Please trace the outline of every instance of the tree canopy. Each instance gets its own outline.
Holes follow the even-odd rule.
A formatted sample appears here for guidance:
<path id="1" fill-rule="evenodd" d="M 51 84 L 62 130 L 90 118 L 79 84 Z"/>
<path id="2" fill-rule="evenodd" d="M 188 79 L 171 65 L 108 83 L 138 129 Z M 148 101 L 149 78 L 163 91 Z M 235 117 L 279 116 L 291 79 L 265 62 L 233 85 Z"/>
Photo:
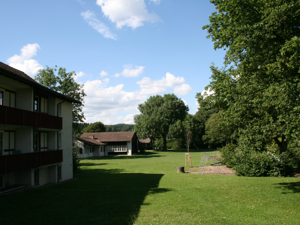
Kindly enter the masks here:
<path id="1" fill-rule="evenodd" d="M 83 89 L 83 85 L 78 84 L 75 80 L 75 72 L 71 72 L 67 73 L 65 68 L 60 67 L 56 76 L 55 73 L 57 70 L 57 65 L 54 69 L 47 66 L 47 68 L 39 71 L 35 78 L 39 83 L 53 90 L 72 98 L 76 100 L 80 101 L 80 103 L 73 103 L 73 112 L 72 110 L 73 118 L 73 122 L 76 123 L 83 122 L 84 118 L 84 114 L 82 108 L 84 105 L 84 97 L 86 95 Z"/>
<path id="2" fill-rule="evenodd" d="M 280 153 L 285 152 L 287 148 L 288 142 L 299 135 L 300 127 L 299 115 L 300 111 L 299 103 L 300 89 L 300 53 L 300 28 L 299 24 L 300 18 L 300 1 L 286 1 L 281 0 L 275 1 L 264 0 L 242 1 L 230 0 L 226 1 L 212 0 L 218 11 L 213 13 L 210 17 L 210 24 L 202 28 L 207 29 L 209 36 L 213 40 L 215 49 L 222 48 L 227 49 L 225 60 L 225 68 L 221 69 L 212 66 L 212 81 L 208 87 L 214 91 L 214 95 L 204 99 L 199 93 L 198 98 L 203 106 L 209 104 L 225 110 L 225 115 L 228 123 L 237 125 L 239 138 L 247 148 L 260 151 L 265 149 L 267 143 L 274 140 L 280 148 Z"/>
<path id="3" fill-rule="evenodd" d="M 185 118 L 189 109 L 184 103 L 183 101 L 173 94 L 165 94 L 164 96 L 156 95 L 157 96 L 152 96 L 144 103 L 139 105 L 138 108 L 140 110 L 140 114 L 134 117 L 135 125 L 135 130 L 137 133 L 139 138 L 146 138 L 151 136 L 153 138 L 157 138 L 161 137 L 163 140 L 163 150 L 166 150 L 167 140 L 167 134 L 168 136 L 170 126 L 178 121 L 178 120 L 183 121 Z"/>
<path id="4" fill-rule="evenodd" d="M 104 124 L 103 123 L 99 121 L 100 122 L 95 122 L 90 124 L 82 130 L 82 133 L 91 133 L 102 132 L 106 132 L 106 128 Z"/>
<path id="5" fill-rule="evenodd" d="M 235 0 L 211 0 L 218 10 L 209 17 L 210 23 L 202 28 L 209 32 L 208 36 L 214 43 L 214 49 L 227 49 L 223 68 L 211 67 L 212 72 L 211 83 L 205 88 L 212 90 L 213 94 L 205 98 L 200 93 L 196 94 L 201 107 L 208 106 L 223 109 L 223 115 L 228 126 L 235 126 L 235 137 L 237 141 L 237 150 L 244 158 L 249 156 L 248 164 L 257 151 L 269 155 L 268 145 L 274 142 L 278 147 L 278 152 L 273 153 L 283 157 L 288 150 L 288 144 L 298 138 L 300 133 L 299 106 L 300 88 L 300 28 L 299 24 L 300 18 L 300 2 L 295 0 L 286 1 L 256 0 L 249 1 Z M 246 160 L 239 162 L 240 167 L 246 168 L 243 164 Z"/>

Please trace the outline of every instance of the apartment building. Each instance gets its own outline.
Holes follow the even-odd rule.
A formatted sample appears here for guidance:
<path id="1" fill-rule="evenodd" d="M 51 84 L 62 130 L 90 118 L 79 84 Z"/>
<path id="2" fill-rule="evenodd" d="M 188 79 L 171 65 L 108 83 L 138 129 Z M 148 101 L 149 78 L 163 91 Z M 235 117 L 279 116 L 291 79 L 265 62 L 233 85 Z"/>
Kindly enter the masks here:
<path id="1" fill-rule="evenodd" d="M 73 178 L 72 129 L 72 102 L 79 102 L 71 98 L 42 86 L 23 72 L 13 68 L 1 62 L 0 63 L 0 190 L 9 187 L 16 185 L 20 185 L 37 186 L 49 183 L 54 183 Z"/>

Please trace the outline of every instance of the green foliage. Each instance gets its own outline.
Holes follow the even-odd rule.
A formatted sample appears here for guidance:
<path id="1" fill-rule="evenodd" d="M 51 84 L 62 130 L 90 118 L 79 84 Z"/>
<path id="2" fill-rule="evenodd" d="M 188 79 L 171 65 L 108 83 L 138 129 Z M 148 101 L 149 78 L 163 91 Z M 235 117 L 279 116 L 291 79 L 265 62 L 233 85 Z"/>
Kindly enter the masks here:
<path id="1" fill-rule="evenodd" d="M 87 127 L 89 124 L 90 123 L 73 123 L 73 131 L 75 135 L 75 137 L 80 137 L 83 133 L 83 129 Z"/>
<path id="2" fill-rule="evenodd" d="M 117 124 L 115 125 L 105 125 L 106 129 L 106 132 L 118 132 L 123 131 L 121 132 L 130 131 L 134 131 L 134 125 L 128 124 Z"/>
<path id="3" fill-rule="evenodd" d="M 163 97 L 159 95 L 152 96 L 144 103 L 139 105 L 138 109 L 142 112 L 134 117 L 135 125 L 135 130 L 139 138 L 146 138 L 152 136 L 152 138 L 157 138 L 161 137 L 163 140 L 163 150 L 167 150 L 167 137 L 171 125 L 175 124 L 178 120 L 183 121 L 187 114 L 188 108 L 181 99 L 179 99 L 173 94 L 165 94 Z"/>
<path id="4" fill-rule="evenodd" d="M 65 68 L 60 67 L 56 76 L 55 73 L 57 70 L 57 65 L 54 69 L 47 66 L 47 68 L 39 71 L 35 78 L 39 83 L 55 91 L 65 95 L 74 99 L 80 101 L 80 103 L 73 103 L 73 112 L 72 110 L 73 118 L 73 122 L 78 123 L 83 122 L 84 118 L 84 114 L 82 110 L 84 99 L 85 93 L 83 89 L 83 85 L 78 84 L 75 80 L 75 72 L 71 72 L 67 73 Z"/>
<path id="5" fill-rule="evenodd" d="M 77 155 L 77 150 L 75 149 L 73 149 L 73 172 L 74 172 L 79 169 L 80 165 L 80 160 Z"/>
<path id="6" fill-rule="evenodd" d="M 191 144 L 192 148 L 200 149 L 201 148 L 207 148 L 208 146 L 208 144 L 204 143 L 203 138 L 203 137 L 205 134 L 205 124 L 212 114 L 218 112 L 218 109 L 214 108 L 204 107 L 203 106 L 199 108 L 196 114 L 193 117 L 192 124 L 193 122 L 193 133 L 192 140 Z"/>
<path id="7" fill-rule="evenodd" d="M 226 145 L 227 142 L 230 142 L 230 138 L 232 134 L 232 130 L 223 123 L 222 124 L 223 120 L 222 113 L 220 110 L 220 112 L 212 114 L 205 124 L 205 134 L 203 137 L 204 142 L 209 145 L 213 148 L 222 146 Z"/>
<path id="8" fill-rule="evenodd" d="M 227 144 L 226 146 L 220 149 L 223 160 L 228 167 L 232 167 L 236 170 L 236 174 L 242 176 L 248 176 L 252 177 L 263 176 L 289 176 L 294 175 L 295 169 L 299 167 L 300 157 L 300 153 L 298 150 L 289 148 L 289 150 L 279 155 L 270 151 L 262 151 L 264 152 L 256 151 L 251 151 L 238 147 L 234 144 Z"/>
<path id="9" fill-rule="evenodd" d="M 300 122 L 299 118 L 300 110 L 299 104 L 300 88 L 300 41 L 299 37 L 300 33 L 300 1 L 269 1 L 265 0 L 255 1 L 240 1 L 230 0 L 226 1 L 212 0 L 218 11 L 210 15 L 210 24 L 202 28 L 207 29 L 209 36 L 213 40 L 215 49 L 222 48 L 227 49 L 225 60 L 225 68 L 220 69 L 211 65 L 212 74 L 211 83 L 205 88 L 211 90 L 215 94 L 205 97 L 198 93 L 197 97 L 201 107 L 212 107 L 224 110 L 225 123 L 230 127 L 235 127 L 234 137 L 238 143 L 238 147 L 243 153 L 251 158 L 254 154 L 267 157 L 267 148 L 270 143 L 275 142 L 279 149 L 278 155 L 288 151 L 288 144 L 300 136 Z M 257 174 L 265 175 L 264 171 Z"/>
<path id="10" fill-rule="evenodd" d="M 106 132 L 106 128 L 104 124 L 103 123 L 99 121 L 100 122 L 95 122 L 90 124 L 85 128 L 84 128 L 82 132 L 85 133 L 91 133 L 102 132 Z"/>

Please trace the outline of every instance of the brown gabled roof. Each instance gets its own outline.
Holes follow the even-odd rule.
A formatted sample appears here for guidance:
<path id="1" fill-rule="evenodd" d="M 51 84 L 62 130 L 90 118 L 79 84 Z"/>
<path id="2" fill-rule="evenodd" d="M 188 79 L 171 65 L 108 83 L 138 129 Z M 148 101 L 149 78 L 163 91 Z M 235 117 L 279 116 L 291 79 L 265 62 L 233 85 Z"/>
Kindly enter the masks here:
<path id="1" fill-rule="evenodd" d="M 147 139 L 139 139 L 139 142 L 142 143 L 151 143 L 151 139 L 149 138 L 145 138 Z"/>
<path id="2" fill-rule="evenodd" d="M 49 94 L 53 95 L 64 100 L 77 103 L 81 103 L 81 102 L 72 98 L 52 90 L 40 84 L 29 76 L 23 72 L 8 65 L 1 62 L 0 63 L 0 74 L 18 81 L 22 83 L 24 83 L 33 87 L 40 91 L 45 92 Z"/>
<path id="3" fill-rule="evenodd" d="M 118 142 L 131 141 L 135 133 L 134 131 L 131 131 L 127 132 L 108 132 L 90 133 L 86 133 L 82 134 L 80 138 L 86 140 L 92 140 L 92 138 L 101 142 Z"/>
<path id="4" fill-rule="evenodd" d="M 88 139 L 76 138 L 76 139 L 85 143 L 89 145 L 93 145 L 92 146 L 96 145 L 100 145 L 101 146 L 106 145 L 106 144 L 94 139 Z"/>

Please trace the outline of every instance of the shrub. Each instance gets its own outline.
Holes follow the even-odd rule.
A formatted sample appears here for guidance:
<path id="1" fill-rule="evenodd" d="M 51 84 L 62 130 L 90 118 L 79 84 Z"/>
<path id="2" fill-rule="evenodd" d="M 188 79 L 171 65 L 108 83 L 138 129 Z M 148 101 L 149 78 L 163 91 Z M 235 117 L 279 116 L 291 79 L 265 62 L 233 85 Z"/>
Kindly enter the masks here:
<path id="1" fill-rule="evenodd" d="M 229 167 L 232 167 L 236 170 L 236 174 L 240 176 L 248 176 L 252 177 L 265 176 L 290 176 L 294 174 L 296 168 L 299 168 L 300 162 L 300 152 L 296 149 L 291 148 L 287 151 L 277 156 L 273 153 L 269 151 L 261 151 L 263 152 L 255 151 L 249 151 L 233 144 L 228 144 L 220 150 L 225 164 Z"/>

